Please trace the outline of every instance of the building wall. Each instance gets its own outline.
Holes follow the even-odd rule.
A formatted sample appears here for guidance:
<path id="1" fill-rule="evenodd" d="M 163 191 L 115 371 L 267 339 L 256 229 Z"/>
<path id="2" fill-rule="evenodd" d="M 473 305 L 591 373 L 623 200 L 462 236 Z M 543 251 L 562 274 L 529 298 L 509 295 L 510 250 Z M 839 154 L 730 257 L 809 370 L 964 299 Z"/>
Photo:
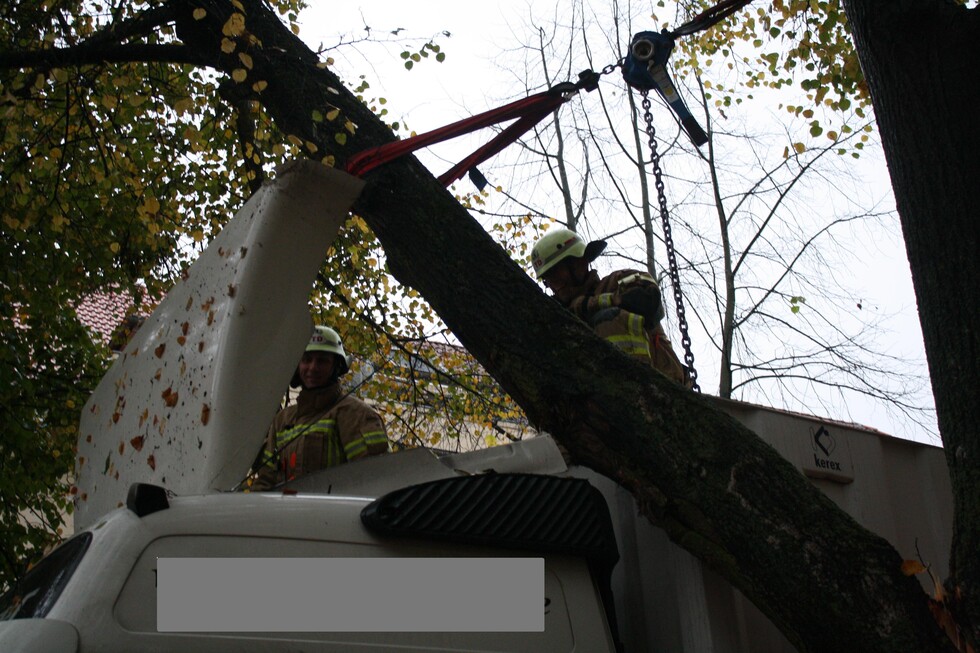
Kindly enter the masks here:
<path id="1" fill-rule="evenodd" d="M 905 559 L 923 559 L 940 579 L 946 577 L 952 530 L 952 494 L 942 448 L 902 440 L 863 427 L 709 397 L 722 409 L 753 430 L 804 473 L 818 488 L 865 527 L 888 539 Z M 790 653 L 795 650 L 777 628 L 731 585 L 667 538 L 663 532 L 638 515 L 633 497 L 610 480 L 584 468 L 573 468 L 569 473 L 588 479 L 604 493 L 611 511 L 622 558 L 612 577 L 620 630 L 627 651 L 686 653 Z M 928 576 L 920 575 L 925 591 L 932 591 Z"/>

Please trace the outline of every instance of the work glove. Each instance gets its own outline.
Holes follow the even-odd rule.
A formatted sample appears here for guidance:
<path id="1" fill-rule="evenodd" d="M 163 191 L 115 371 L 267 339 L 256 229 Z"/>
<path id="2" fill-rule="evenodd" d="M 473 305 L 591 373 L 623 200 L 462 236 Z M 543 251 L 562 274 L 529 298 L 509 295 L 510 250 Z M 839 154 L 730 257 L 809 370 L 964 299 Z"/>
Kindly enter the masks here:
<path id="1" fill-rule="evenodd" d="M 647 322 L 652 325 L 660 321 L 664 315 L 659 295 L 657 292 L 647 288 L 633 288 L 622 294 L 619 299 L 619 307 L 628 312 L 638 314 L 644 317 Z"/>

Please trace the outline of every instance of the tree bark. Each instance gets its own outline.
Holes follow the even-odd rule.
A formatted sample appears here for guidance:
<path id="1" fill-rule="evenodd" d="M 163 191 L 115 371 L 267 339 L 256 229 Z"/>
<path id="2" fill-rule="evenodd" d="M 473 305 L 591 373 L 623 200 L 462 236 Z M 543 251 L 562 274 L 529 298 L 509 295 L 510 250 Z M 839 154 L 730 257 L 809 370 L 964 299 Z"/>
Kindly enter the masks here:
<path id="1" fill-rule="evenodd" d="M 980 9 L 968 9 L 949 0 L 843 0 L 876 113 L 904 235 L 916 295 L 938 417 L 954 494 L 954 532 L 948 586 L 956 619 L 969 635 L 974 648 L 980 648 L 980 453 L 978 388 L 980 384 L 980 311 L 974 295 L 980 287 L 976 187 L 979 176 L 980 128 L 975 117 L 980 84 L 976 63 L 980 54 Z"/>
<path id="2" fill-rule="evenodd" d="M 756 435 L 651 369 L 619 353 L 542 292 L 433 177 L 410 156 L 372 172 L 355 210 L 368 222 L 384 246 L 392 273 L 403 283 L 420 291 L 461 341 L 518 402 L 537 426 L 552 433 L 580 462 L 621 483 L 635 496 L 644 515 L 747 595 L 801 650 L 944 651 L 950 646 L 933 619 L 918 581 L 900 573 L 900 555 L 884 540 L 860 527 Z M 318 144 L 318 158 L 331 153 L 340 166 L 354 152 L 392 140 L 392 134 L 327 70 L 316 68 L 316 58 L 259 0 L 244 0 L 248 28 L 262 43 L 249 51 L 255 64 L 249 80 L 265 79 L 269 85 L 258 98 L 284 132 Z M 201 1 L 173 0 L 178 8 L 178 36 L 226 75 L 238 66 L 236 57 L 220 53 L 221 29 L 232 5 L 221 0 L 207 1 L 208 17 L 195 21 L 191 12 Z M 333 105 L 359 127 L 345 147 L 334 141 L 332 126 L 313 122 L 311 115 Z"/>

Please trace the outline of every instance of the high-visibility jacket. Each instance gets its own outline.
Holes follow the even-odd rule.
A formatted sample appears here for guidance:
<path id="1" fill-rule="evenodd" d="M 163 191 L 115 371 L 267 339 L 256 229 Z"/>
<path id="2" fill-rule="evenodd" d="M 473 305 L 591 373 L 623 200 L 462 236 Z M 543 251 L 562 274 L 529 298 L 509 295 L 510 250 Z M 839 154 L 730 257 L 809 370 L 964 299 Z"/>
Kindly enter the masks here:
<path id="1" fill-rule="evenodd" d="M 385 453 L 390 449 L 382 420 L 376 411 L 358 398 L 344 393 L 339 383 L 335 382 L 323 388 L 301 391 L 295 404 L 288 406 L 278 413 L 270 427 L 261 457 L 258 477 L 251 486 L 253 490 L 267 489 L 278 483 L 366 456 Z"/>
<path id="2" fill-rule="evenodd" d="M 596 333 L 624 352 L 646 362 L 680 384 L 690 387 L 690 381 L 686 369 L 676 355 L 660 323 L 664 315 L 659 286 L 649 274 L 632 270 L 620 270 L 600 279 L 596 271 L 592 270 L 581 284 L 572 284 L 561 289 L 556 298 L 573 313 L 592 326 Z M 633 311 L 625 309 L 623 302 Z M 628 292 L 631 297 L 623 300 Z"/>

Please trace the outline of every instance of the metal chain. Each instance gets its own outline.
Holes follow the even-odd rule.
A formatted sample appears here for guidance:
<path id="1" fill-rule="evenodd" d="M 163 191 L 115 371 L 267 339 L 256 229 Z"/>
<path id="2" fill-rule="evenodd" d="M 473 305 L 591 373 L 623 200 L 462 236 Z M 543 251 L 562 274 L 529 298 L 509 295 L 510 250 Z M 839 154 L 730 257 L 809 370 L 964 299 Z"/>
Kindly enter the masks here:
<path id="1" fill-rule="evenodd" d="M 579 79 L 577 83 L 565 82 L 556 86 L 552 87 L 552 91 L 558 90 L 568 94 L 566 98 L 583 89 L 590 92 L 598 88 L 598 84 L 601 77 L 610 74 L 623 66 L 625 62 L 625 57 L 613 64 L 604 66 L 598 74 L 591 69 L 585 70 L 579 73 Z"/>
<path id="2" fill-rule="evenodd" d="M 626 58 L 624 57 L 613 64 L 609 64 L 602 68 L 600 75 L 604 76 L 609 74 L 620 68 L 625 64 Z"/>
<path id="3" fill-rule="evenodd" d="M 681 336 L 681 343 L 684 349 L 684 360 L 689 372 L 693 391 L 701 392 L 697 379 L 697 372 L 694 365 L 694 356 L 692 351 L 678 269 L 672 237 L 665 191 L 656 140 L 656 133 L 652 120 L 651 104 L 647 90 L 639 90 L 642 98 L 643 117 L 646 127 L 651 153 L 651 161 L 657 193 L 669 266 L 669 271 Z"/>

